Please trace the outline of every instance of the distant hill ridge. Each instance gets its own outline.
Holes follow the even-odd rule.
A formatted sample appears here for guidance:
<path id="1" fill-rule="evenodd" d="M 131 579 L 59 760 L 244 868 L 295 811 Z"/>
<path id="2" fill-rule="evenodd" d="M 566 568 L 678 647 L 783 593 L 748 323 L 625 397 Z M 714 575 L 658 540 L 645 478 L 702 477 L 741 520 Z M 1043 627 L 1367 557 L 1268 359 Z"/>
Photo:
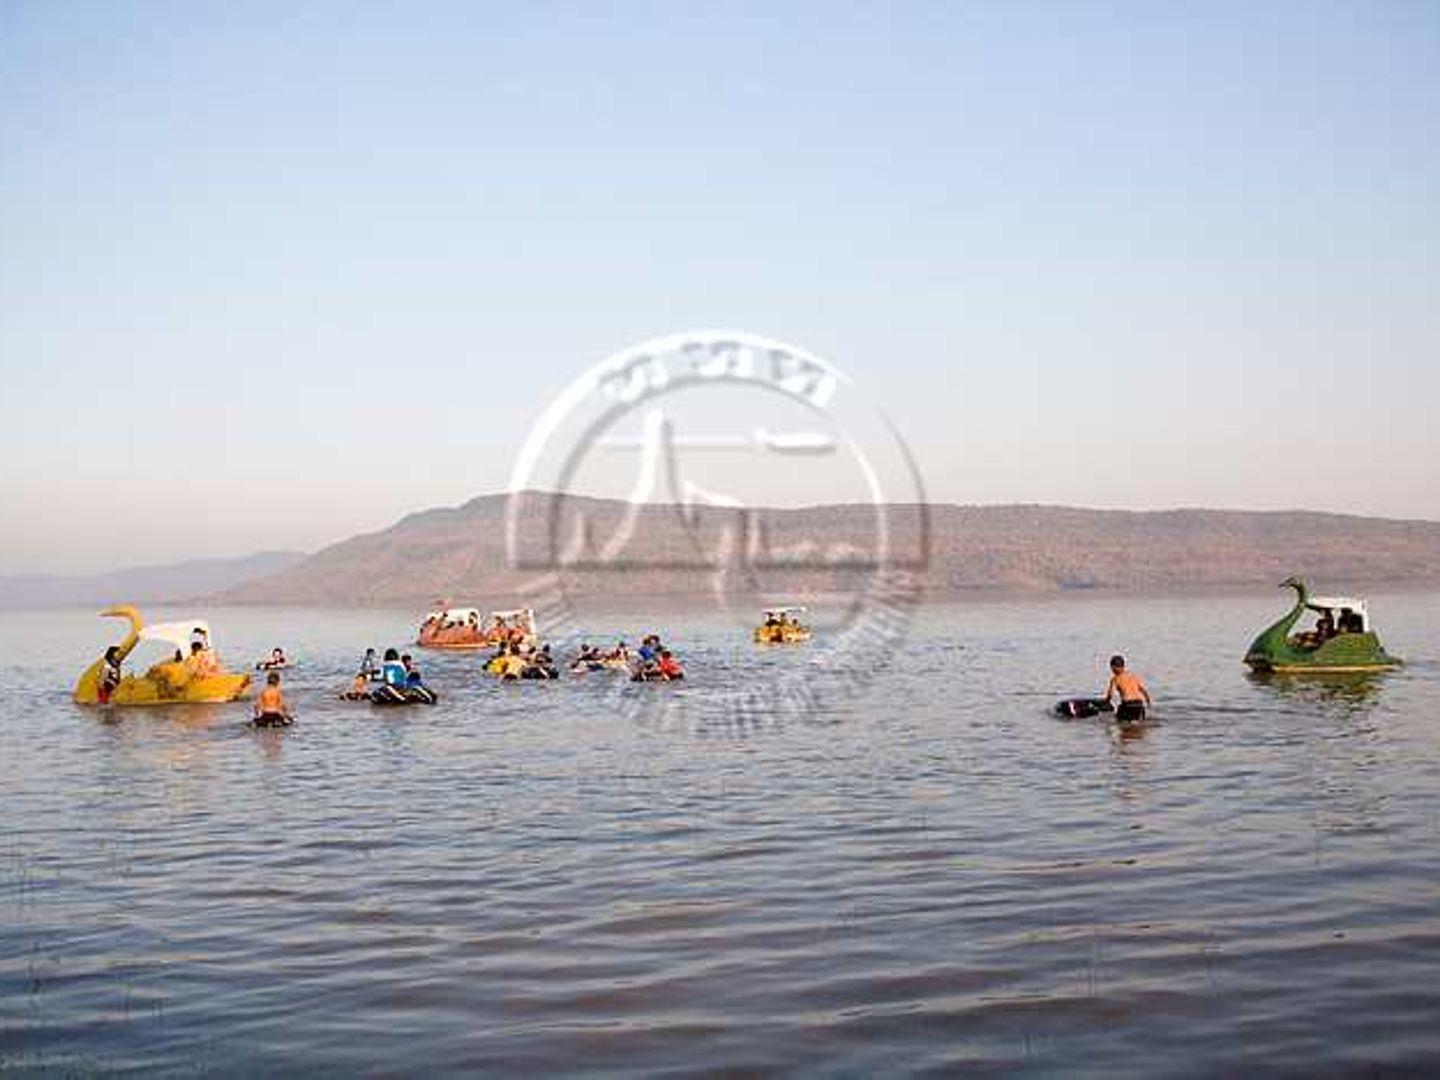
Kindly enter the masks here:
<path id="1" fill-rule="evenodd" d="M 890 552 L 915 567 L 928 591 L 1114 589 L 1151 590 L 1182 587 L 1272 584 L 1296 572 L 1325 587 L 1395 584 L 1440 584 L 1440 522 L 1392 520 L 1307 511 L 1262 512 L 1188 509 L 1157 511 L 1098 510 L 1038 505 L 887 505 Z M 567 590 L 594 595 L 699 593 L 709 588 L 715 551 L 729 551 L 725 571 L 738 591 L 792 597 L 847 590 L 876 550 L 877 507 L 865 503 L 757 510 L 742 531 L 736 511 L 704 507 L 687 528 L 680 507 L 664 504 L 633 506 L 625 501 L 527 493 L 519 498 L 519 550 L 539 564 L 555 549 L 600 554 L 629 524 L 628 541 L 620 546 L 619 563 L 569 569 L 563 574 Z M 338 604 L 427 604 L 443 597 L 480 603 L 525 597 L 541 570 L 506 565 L 507 495 L 494 495 L 409 515 L 388 529 L 343 540 L 293 565 L 226 590 L 220 599 L 245 603 Z M 928 559 L 919 560 L 928 535 Z"/>
<path id="2" fill-rule="evenodd" d="M 134 567 L 87 575 L 14 575 L 0 577 L 0 608 L 39 608 L 79 605 L 102 605 L 123 602 L 146 603 L 187 600 L 228 590 L 254 578 L 271 575 L 306 558 L 301 552 L 276 551 L 231 558 L 202 558 L 170 564 Z"/>

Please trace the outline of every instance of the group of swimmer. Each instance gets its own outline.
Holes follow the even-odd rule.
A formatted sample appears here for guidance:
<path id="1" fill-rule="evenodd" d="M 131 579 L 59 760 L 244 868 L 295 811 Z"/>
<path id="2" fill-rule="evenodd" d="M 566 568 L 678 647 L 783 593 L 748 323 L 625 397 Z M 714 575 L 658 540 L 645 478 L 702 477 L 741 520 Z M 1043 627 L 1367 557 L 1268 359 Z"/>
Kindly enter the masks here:
<path id="1" fill-rule="evenodd" d="M 435 704 L 439 698 L 424 682 L 421 672 L 410 654 L 400 655 L 396 649 L 387 649 L 382 662 L 377 660 L 375 649 L 369 648 L 350 687 L 338 695 L 342 700 L 357 701 L 365 700 L 381 705 Z M 265 684 L 255 704 L 253 724 L 258 727 L 284 727 L 293 724 L 294 718 L 280 688 L 281 677 L 278 670 L 269 670 Z"/>
<path id="2" fill-rule="evenodd" d="M 438 696 L 427 686 L 413 656 L 388 647 L 379 660 L 373 647 L 367 649 L 350 687 L 338 694 L 342 700 L 369 701 L 378 705 L 436 704 Z M 567 667 L 574 674 L 603 670 L 626 672 L 633 681 L 682 681 L 685 670 L 657 633 L 645 634 L 638 648 L 632 651 L 623 638 L 608 651 L 583 643 Z M 1124 656 L 1114 655 L 1109 661 L 1110 678 L 1102 698 L 1061 701 L 1055 710 L 1063 716 L 1081 717 L 1114 710 L 1116 722 L 1132 725 L 1144 720 L 1152 699 L 1145 682 L 1127 666 Z M 505 628 L 483 671 L 503 681 L 559 679 L 561 673 L 548 644 L 539 644 L 517 628 Z M 145 677 L 170 686 L 183 686 L 188 680 L 207 677 L 223 670 L 204 628 L 197 626 L 190 635 L 188 657 L 178 647 L 172 659 L 152 666 Z M 266 672 L 266 681 L 255 703 L 253 722 L 258 727 L 287 727 L 295 720 L 281 689 L 280 669 L 291 666 L 282 646 L 254 666 Z M 98 688 L 99 704 L 108 704 L 123 678 L 119 646 L 110 646 L 104 654 Z M 1311 636 L 1318 644 L 1338 634 L 1363 631 L 1363 618 L 1345 609 L 1337 626 L 1326 611 Z"/>
<path id="3" fill-rule="evenodd" d="M 624 640 L 619 640 L 612 650 L 600 650 L 583 643 L 570 666 L 571 671 L 578 674 L 598 670 L 623 670 L 629 673 L 633 681 L 678 681 L 684 678 L 683 668 L 670 649 L 664 646 L 659 635 L 652 633 L 642 638 L 640 646 L 632 653 Z"/>
<path id="4" fill-rule="evenodd" d="M 413 656 L 389 647 L 378 660 L 375 648 L 368 648 L 350 687 L 337 695 L 344 700 L 357 701 L 366 700 L 380 705 L 435 704 L 439 698 L 426 684 Z M 645 635 L 638 649 L 632 652 L 622 638 L 612 650 L 600 650 L 583 643 L 567 668 L 574 675 L 596 670 L 624 670 L 633 681 L 674 681 L 684 679 L 684 671 L 672 651 L 664 646 L 658 633 Z M 483 666 L 484 672 L 503 681 L 559 679 L 560 669 L 549 644 L 539 644 L 519 634 L 506 634 Z M 266 683 L 278 686 L 279 672 L 271 670 Z"/>
<path id="5" fill-rule="evenodd" d="M 683 669 L 671 651 L 663 645 L 660 636 L 652 633 L 643 637 L 640 647 L 632 652 L 623 638 L 611 650 L 602 650 L 583 643 L 567 668 L 576 675 L 599 670 L 624 671 L 634 681 L 675 681 L 685 678 Z M 485 671 L 503 680 L 532 679 L 557 679 L 561 674 L 548 644 L 536 646 L 532 642 L 511 640 L 501 642 L 485 666 Z"/>
<path id="6" fill-rule="evenodd" d="M 413 655 L 388 647 L 381 658 L 373 647 L 367 649 L 350 686 L 338 695 L 342 700 L 371 702 L 378 705 L 436 704 L 438 697 L 426 684 Z M 583 643 L 567 669 L 576 674 L 602 669 L 624 671 L 635 681 L 672 681 L 684 679 L 684 671 L 672 652 L 664 646 L 658 634 L 647 634 L 633 653 L 622 638 L 612 650 L 600 650 Z M 561 673 L 548 644 L 537 645 L 530 637 L 507 631 L 484 666 L 484 671 L 504 681 L 558 679 Z M 294 723 L 294 715 L 281 688 L 281 670 L 291 666 L 283 647 L 276 646 L 267 657 L 254 665 L 256 670 L 265 672 L 265 683 L 255 702 L 252 723 L 258 727 L 287 727 Z M 189 657 L 177 649 L 172 659 L 152 666 L 145 677 L 179 687 L 191 679 L 208 677 L 223 670 L 204 629 L 198 626 L 191 636 Z M 108 704 L 123 678 L 119 646 L 110 646 L 104 654 L 98 691 L 99 704 Z"/>
<path id="7" fill-rule="evenodd" d="M 368 648 L 350 688 L 338 694 L 342 700 L 371 702 L 378 705 L 436 704 L 438 697 L 426 684 L 413 656 L 389 647 L 378 662 L 375 648 Z M 626 670 L 633 681 L 674 681 L 684 679 L 684 670 L 657 634 L 648 634 L 633 653 L 622 638 L 612 650 L 601 650 L 583 643 L 568 668 L 574 674 L 602 670 Z M 1124 656 L 1114 655 L 1109 661 L 1110 677 L 1102 698 L 1062 701 L 1056 711 L 1073 718 L 1114 710 L 1115 720 L 1124 726 L 1142 723 L 1153 700 L 1144 681 L 1128 667 Z M 560 676 L 549 645 L 503 641 L 484 666 L 485 672 L 503 680 L 554 680 Z M 258 727 L 285 727 L 295 721 L 281 690 L 279 671 L 271 670 L 255 705 L 253 724 Z"/>
<path id="8" fill-rule="evenodd" d="M 548 644 L 537 647 L 532 643 L 516 640 L 501 640 L 482 669 L 488 674 L 506 681 L 523 680 L 545 680 L 558 678 L 559 674 Z"/>
<path id="9" fill-rule="evenodd" d="M 425 684 L 421 671 L 409 652 L 402 655 L 394 648 L 387 648 L 381 661 L 377 661 L 375 648 L 368 648 L 365 653 L 351 686 L 339 695 L 342 700 L 368 700 L 378 705 L 435 704 L 439 697 Z"/>

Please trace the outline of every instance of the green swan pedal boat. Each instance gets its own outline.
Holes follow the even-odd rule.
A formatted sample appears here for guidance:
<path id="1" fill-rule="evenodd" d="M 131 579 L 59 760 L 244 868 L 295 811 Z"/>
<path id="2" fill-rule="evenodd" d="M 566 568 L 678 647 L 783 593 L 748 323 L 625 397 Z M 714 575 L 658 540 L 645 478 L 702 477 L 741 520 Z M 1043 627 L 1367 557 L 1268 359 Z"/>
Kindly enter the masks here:
<path id="1" fill-rule="evenodd" d="M 1297 595 L 1295 606 L 1283 617 L 1261 633 L 1249 647 L 1244 662 L 1258 673 L 1333 673 L 1374 672 L 1399 667 L 1403 661 L 1388 654 L 1371 627 L 1365 600 L 1356 598 L 1311 596 L 1304 581 L 1292 576 L 1279 586 L 1294 589 Z M 1317 630 L 1292 635 L 1290 631 L 1307 610 L 1318 615 Z"/>

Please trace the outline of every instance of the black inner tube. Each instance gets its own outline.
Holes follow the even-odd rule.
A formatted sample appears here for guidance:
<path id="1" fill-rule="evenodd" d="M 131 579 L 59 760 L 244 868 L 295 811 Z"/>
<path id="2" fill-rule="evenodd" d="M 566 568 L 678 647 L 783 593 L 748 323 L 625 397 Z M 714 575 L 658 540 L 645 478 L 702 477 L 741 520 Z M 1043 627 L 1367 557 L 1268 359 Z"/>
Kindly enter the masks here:
<path id="1" fill-rule="evenodd" d="M 1053 707 L 1055 715 L 1067 718 L 1088 718 L 1113 711 L 1113 707 L 1109 700 L 1092 698 L 1073 698 L 1060 701 Z"/>

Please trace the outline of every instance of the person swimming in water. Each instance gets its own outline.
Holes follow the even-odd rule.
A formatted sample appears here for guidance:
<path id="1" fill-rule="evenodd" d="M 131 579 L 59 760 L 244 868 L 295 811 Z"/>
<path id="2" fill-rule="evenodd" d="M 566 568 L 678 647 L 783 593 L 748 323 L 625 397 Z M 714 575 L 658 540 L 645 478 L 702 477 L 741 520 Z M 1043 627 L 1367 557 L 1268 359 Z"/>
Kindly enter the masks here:
<path id="1" fill-rule="evenodd" d="M 1124 657 L 1118 654 L 1110 658 L 1111 676 L 1104 695 L 1104 700 L 1109 703 L 1118 693 L 1120 701 L 1115 713 L 1117 723 L 1136 723 L 1145 720 L 1147 707 L 1152 704 L 1150 693 L 1142 680 L 1128 668 Z"/>
<path id="2" fill-rule="evenodd" d="M 364 672 L 358 672 L 354 677 L 350 688 L 338 695 L 340 699 L 351 701 L 365 700 L 369 698 L 370 689 L 369 685 L 370 679 Z"/>
<path id="3" fill-rule="evenodd" d="M 684 678 L 684 670 L 669 650 L 662 648 L 659 653 L 657 669 L 662 678 L 666 681 L 680 680 Z"/>
<path id="4" fill-rule="evenodd" d="M 401 661 L 397 649 L 387 647 L 380 670 L 381 685 L 375 688 L 371 695 L 372 700 L 382 703 L 402 703 L 407 700 L 406 691 L 408 679 L 408 673 Z"/>
<path id="5" fill-rule="evenodd" d="M 518 680 L 522 678 L 529 665 L 527 661 L 521 654 L 518 648 L 512 645 L 502 655 L 499 661 L 498 674 L 502 680 L 511 681 Z"/>
<path id="6" fill-rule="evenodd" d="M 257 727 L 283 727 L 293 725 L 293 719 L 280 687 L 280 673 L 273 671 L 268 674 L 265 687 L 261 692 L 256 703 L 253 724 Z"/>
<path id="7" fill-rule="evenodd" d="M 257 669 L 262 670 L 274 670 L 288 667 L 288 661 L 282 648 L 277 646 L 272 651 L 268 659 L 261 662 L 256 665 Z"/>
<path id="8" fill-rule="evenodd" d="M 549 644 L 544 644 L 529 654 L 522 677 L 529 679 L 554 679 L 558 678 L 559 673 L 554 662 Z"/>
<path id="9" fill-rule="evenodd" d="M 404 694 L 409 701 L 427 704 L 436 704 L 437 696 L 424 683 L 422 673 L 410 654 L 403 654 L 400 661 L 405 673 Z"/>

